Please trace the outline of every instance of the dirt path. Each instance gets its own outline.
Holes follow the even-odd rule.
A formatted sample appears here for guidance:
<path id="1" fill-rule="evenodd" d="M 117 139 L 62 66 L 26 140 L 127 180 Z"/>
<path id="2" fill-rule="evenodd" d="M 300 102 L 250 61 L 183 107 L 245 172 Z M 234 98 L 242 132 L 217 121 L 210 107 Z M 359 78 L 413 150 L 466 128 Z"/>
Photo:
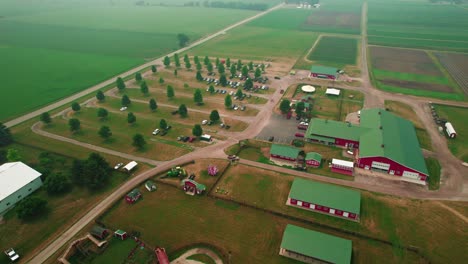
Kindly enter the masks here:
<path id="1" fill-rule="evenodd" d="M 435 203 L 447 210 L 449 211 L 458 217 L 466 223 L 468 224 L 468 218 L 462 214 L 458 211 L 438 201 L 435 202 Z"/>
<path id="2" fill-rule="evenodd" d="M 171 260 L 171 264 L 196 264 L 203 263 L 198 261 L 192 260 L 187 260 L 187 258 L 193 255 L 198 254 L 204 254 L 208 256 L 214 260 L 216 264 L 223 264 L 223 262 L 217 254 L 210 250 L 205 248 L 194 248 L 196 249 L 191 249 L 186 252 L 176 259 L 172 261 Z"/>

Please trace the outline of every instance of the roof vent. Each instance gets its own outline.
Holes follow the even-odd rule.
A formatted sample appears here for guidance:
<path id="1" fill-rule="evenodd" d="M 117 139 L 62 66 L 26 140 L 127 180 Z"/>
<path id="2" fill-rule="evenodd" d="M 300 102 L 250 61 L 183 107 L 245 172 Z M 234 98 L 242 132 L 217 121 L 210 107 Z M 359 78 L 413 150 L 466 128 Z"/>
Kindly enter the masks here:
<path id="1" fill-rule="evenodd" d="M 384 144 L 381 144 L 381 148 L 384 148 Z"/>

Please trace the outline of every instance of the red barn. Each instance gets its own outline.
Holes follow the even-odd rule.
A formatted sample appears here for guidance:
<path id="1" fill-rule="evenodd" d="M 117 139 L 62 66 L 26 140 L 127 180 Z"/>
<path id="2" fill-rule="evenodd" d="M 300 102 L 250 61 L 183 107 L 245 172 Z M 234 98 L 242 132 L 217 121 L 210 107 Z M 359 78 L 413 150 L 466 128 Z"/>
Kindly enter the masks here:
<path id="1" fill-rule="evenodd" d="M 316 65 L 315 65 L 311 67 L 311 72 L 310 77 L 318 78 L 335 80 L 337 79 L 337 75 L 338 69 L 336 68 L 324 66 Z"/>
<path id="2" fill-rule="evenodd" d="M 337 159 L 332 159 L 331 167 L 331 171 L 338 173 L 352 176 L 353 174 L 354 167 L 354 163 L 350 161 L 341 160 Z"/>
<path id="3" fill-rule="evenodd" d="M 322 157 L 319 153 L 313 152 L 308 152 L 305 157 L 306 165 L 311 167 L 315 167 L 315 168 L 319 167 L 321 163 Z"/>
<path id="4" fill-rule="evenodd" d="M 139 190 L 137 189 L 135 189 L 133 190 L 125 196 L 125 198 L 126 202 L 132 204 L 136 202 L 141 196 L 141 194 Z"/>
<path id="5" fill-rule="evenodd" d="M 366 109 L 361 111 L 360 125 L 352 125 L 348 123 L 327 120 L 313 119 L 309 122 L 309 127 L 305 136 L 308 141 L 340 146 L 348 148 L 358 148 L 356 165 L 360 168 L 367 170 L 372 170 L 398 176 L 403 180 L 425 185 L 429 175 L 416 134 L 413 124 L 409 121 L 393 114 L 383 109 L 374 108 L 376 109 Z"/>
<path id="6" fill-rule="evenodd" d="M 301 150 L 296 148 L 284 145 L 273 144 L 270 149 L 270 160 L 280 165 L 284 165 L 284 164 L 288 165 L 295 164 L 297 161 L 301 152 L 303 153 Z"/>
<path id="7" fill-rule="evenodd" d="M 170 264 L 169 259 L 164 248 L 158 247 L 155 250 L 155 254 L 158 260 L 158 263 L 161 264 Z"/>
<path id="8" fill-rule="evenodd" d="M 183 189 L 186 193 L 194 195 L 195 194 L 201 194 L 206 190 L 206 186 L 195 181 L 190 179 L 184 179 L 181 184 L 183 188 Z"/>
<path id="9" fill-rule="evenodd" d="M 330 184 L 321 183 L 300 178 L 295 178 L 291 187 L 287 202 L 288 205 L 320 213 L 355 221 L 359 221 L 360 217 L 360 210 L 361 196 L 360 192 Z"/>

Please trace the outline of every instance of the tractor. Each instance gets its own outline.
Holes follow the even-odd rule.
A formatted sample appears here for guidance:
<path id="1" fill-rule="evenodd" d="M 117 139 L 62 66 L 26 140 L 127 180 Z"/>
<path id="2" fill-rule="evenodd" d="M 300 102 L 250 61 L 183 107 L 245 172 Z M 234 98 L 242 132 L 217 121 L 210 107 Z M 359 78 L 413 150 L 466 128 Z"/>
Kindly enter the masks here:
<path id="1" fill-rule="evenodd" d="M 187 175 L 187 173 L 183 168 L 179 167 L 173 167 L 173 168 L 169 170 L 164 178 L 174 178 L 176 177 L 181 178 L 185 178 Z"/>

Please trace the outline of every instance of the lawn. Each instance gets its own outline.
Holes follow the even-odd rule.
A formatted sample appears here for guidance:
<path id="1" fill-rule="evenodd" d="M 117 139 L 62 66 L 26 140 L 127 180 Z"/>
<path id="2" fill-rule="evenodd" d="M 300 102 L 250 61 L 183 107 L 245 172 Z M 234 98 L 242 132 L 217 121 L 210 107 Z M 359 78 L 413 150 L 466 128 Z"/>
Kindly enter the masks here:
<path id="1" fill-rule="evenodd" d="M 111 3 L 104 1 L 81 3 L 69 2 L 58 4 L 51 0 L 41 1 L 41 6 L 23 1 L 19 2 L 7 0 L 0 3 L 2 20 L 0 24 L 0 54 L 2 61 L 0 69 L 8 78 L 4 78 L 4 87 L 3 96 L 14 99 L 7 102 L 0 113 L 0 120 L 4 120 L 21 114 L 77 92 L 148 60 L 153 59 L 178 48 L 176 34 L 181 33 L 187 34 L 192 41 L 241 19 L 253 15 L 255 11 L 218 9 L 214 12 L 210 8 L 193 7 L 189 8 L 181 7 L 148 6 L 142 7 L 121 2 Z"/>
<path id="2" fill-rule="evenodd" d="M 385 107 L 395 114 L 412 122 L 415 127 L 416 133 L 419 143 L 421 147 L 428 150 L 432 150 L 432 144 L 431 139 L 422 122 L 411 107 L 408 105 L 400 102 L 387 100 L 385 102 Z"/>
<path id="3" fill-rule="evenodd" d="M 428 185 L 430 190 L 438 190 L 440 186 L 440 181 L 441 167 L 437 159 L 433 158 L 426 158 L 426 165 L 428 169 L 429 173 Z"/>
<path id="4" fill-rule="evenodd" d="M 309 60 L 315 61 L 316 64 L 322 64 L 342 68 L 347 65 L 356 65 L 357 52 L 358 40 L 353 38 L 349 38 L 331 37 L 325 36 L 321 37 L 318 43 L 311 52 L 308 57 Z"/>
<path id="5" fill-rule="evenodd" d="M 458 135 L 455 139 L 447 139 L 448 146 L 451 151 L 456 157 L 465 162 L 468 162 L 468 139 L 464 135 L 468 135 L 468 125 L 466 121 L 466 117 L 468 116 L 468 108 L 457 107 L 442 105 L 434 105 L 437 112 L 440 118 L 444 118 L 448 120 L 454 127 Z"/>

